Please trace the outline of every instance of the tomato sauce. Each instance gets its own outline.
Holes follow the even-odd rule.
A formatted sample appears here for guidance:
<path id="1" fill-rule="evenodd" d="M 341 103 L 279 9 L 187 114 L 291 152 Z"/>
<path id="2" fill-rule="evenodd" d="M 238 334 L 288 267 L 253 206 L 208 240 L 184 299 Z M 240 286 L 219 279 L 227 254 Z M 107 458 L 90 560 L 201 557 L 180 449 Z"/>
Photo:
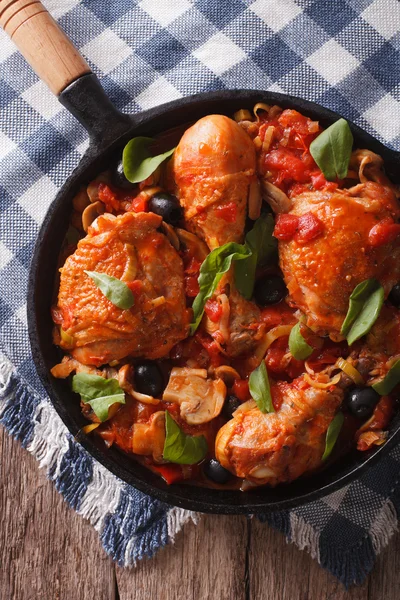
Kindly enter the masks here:
<path id="1" fill-rule="evenodd" d="M 271 126 L 273 129 L 272 140 L 267 149 L 262 149 L 259 163 L 261 172 L 270 182 L 281 189 L 290 197 L 306 191 L 315 190 L 325 190 L 333 191 L 339 186 L 340 182 L 328 182 L 312 157 L 309 148 L 311 143 L 322 131 L 318 123 L 313 121 L 294 110 L 286 109 L 277 117 L 269 118 L 267 112 L 261 113 L 259 131 L 260 142 L 265 142 L 266 134 L 271 135 Z"/>

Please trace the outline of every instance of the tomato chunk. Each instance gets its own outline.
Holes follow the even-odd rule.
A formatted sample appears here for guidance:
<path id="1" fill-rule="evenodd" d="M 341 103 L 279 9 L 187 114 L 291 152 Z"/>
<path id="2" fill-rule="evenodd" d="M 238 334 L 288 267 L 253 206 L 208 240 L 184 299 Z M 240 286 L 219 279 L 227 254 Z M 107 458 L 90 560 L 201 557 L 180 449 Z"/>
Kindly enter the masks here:
<path id="1" fill-rule="evenodd" d="M 119 202 L 116 195 L 113 191 L 107 184 L 103 183 L 99 183 L 98 190 L 98 196 L 100 201 L 104 203 L 108 212 L 112 212 L 112 210 L 119 210 L 120 206 L 119 207 Z"/>
<path id="2" fill-rule="evenodd" d="M 385 217 L 372 228 L 369 233 L 368 239 L 370 246 L 376 247 L 391 243 L 395 240 L 400 233 L 400 224 L 394 222 L 394 220 L 390 217 Z"/>
<path id="3" fill-rule="evenodd" d="M 249 389 L 248 380 L 240 379 L 236 379 L 232 387 L 232 391 L 235 396 L 241 401 L 244 402 L 250 399 L 250 394 Z"/>
<path id="4" fill-rule="evenodd" d="M 295 215 L 287 214 L 280 214 L 277 218 L 273 234 L 277 239 L 287 241 L 294 239 L 300 244 L 305 243 L 314 239 L 323 233 L 324 227 L 320 219 L 310 212 L 299 217 Z"/>
<path id="5" fill-rule="evenodd" d="M 205 307 L 205 311 L 210 320 L 214 322 L 218 322 L 220 318 L 222 313 L 222 309 L 221 305 L 218 301 L 210 299 L 209 298 L 206 302 Z"/>
<path id="6" fill-rule="evenodd" d="M 139 194 L 137 197 L 132 200 L 131 206 L 131 210 L 132 210 L 137 213 L 140 212 L 148 212 L 148 208 L 147 207 L 148 203 L 148 199 L 146 196 Z"/>
<path id="7" fill-rule="evenodd" d="M 237 214 L 237 206 L 235 202 L 230 202 L 218 207 L 214 210 L 220 218 L 224 220 L 228 223 L 232 223 L 236 222 Z"/>
<path id="8" fill-rule="evenodd" d="M 127 282 L 126 283 L 127 287 L 130 289 L 135 296 L 141 293 L 142 285 L 143 285 L 141 280 L 133 280 L 135 281 Z"/>
<path id="9" fill-rule="evenodd" d="M 273 150 L 265 156 L 264 165 L 267 171 L 279 171 L 279 175 L 275 183 L 279 183 L 285 179 L 291 179 L 298 182 L 307 182 L 309 178 L 309 171 L 304 167 L 306 166 L 302 159 L 289 150 L 283 147 L 279 147 L 278 149 Z"/>
<path id="10" fill-rule="evenodd" d="M 187 275 L 185 275 L 185 288 L 186 296 L 190 298 L 192 298 L 196 297 L 200 290 L 197 276 Z"/>
<path id="11" fill-rule="evenodd" d="M 282 349 L 277 347 L 270 347 L 267 352 L 265 360 L 268 371 L 270 371 L 276 374 L 282 374 L 287 366 L 287 361 L 283 360 L 285 355 L 287 354 L 286 349 Z"/>
<path id="12" fill-rule="evenodd" d="M 298 229 L 299 217 L 295 215 L 285 214 L 279 214 L 276 221 L 274 230 L 273 234 L 277 239 L 287 241 L 292 239 L 296 233 Z"/>
<path id="13" fill-rule="evenodd" d="M 299 243 L 305 243 L 310 241 L 321 235 L 323 233 L 324 227 L 322 221 L 312 213 L 310 212 L 303 215 L 299 218 L 298 226 L 298 230 L 293 238 Z"/>
<path id="14" fill-rule="evenodd" d="M 190 298 L 196 297 L 199 292 L 198 276 L 201 263 L 192 256 L 184 271 L 185 283 L 185 287 L 186 295 Z"/>
<path id="15" fill-rule="evenodd" d="M 153 465 L 152 469 L 159 473 L 166 482 L 166 483 L 170 485 L 186 478 L 181 465 L 175 464 L 165 464 L 167 465 L 157 466 Z"/>

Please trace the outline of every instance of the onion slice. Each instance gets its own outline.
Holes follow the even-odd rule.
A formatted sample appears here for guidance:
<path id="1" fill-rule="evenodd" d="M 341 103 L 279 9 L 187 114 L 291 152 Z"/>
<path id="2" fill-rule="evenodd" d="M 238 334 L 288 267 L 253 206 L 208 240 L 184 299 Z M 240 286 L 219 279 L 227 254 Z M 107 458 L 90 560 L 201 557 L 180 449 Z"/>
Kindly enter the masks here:
<path id="1" fill-rule="evenodd" d="M 338 374 L 332 378 L 332 379 L 327 382 L 323 383 L 316 380 L 312 379 L 308 373 L 304 373 L 304 380 L 311 386 L 318 389 L 326 389 L 332 386 L 332 385 L 336 385 L 340 380 L 341 376 L 342 375 Z"/>
<path id="2" fill-rule="evenodd" d="M 346 360 L 340 357 L 337 361 L 335 366 L 340 369 L 354 381 L 358 385 L 363 385 L 365 382 L 362 376 L 357 369 L 353 366 Z"/>
<path id="3" fill-rule="evenodd" d="M 101 423 L 99 422 L 95 422 L 97 423 L 92 423 L 87 425 L 82 428 L 82 432 L 86 434 L 88 434 L 97 428 Z"/>
<path id="4" fill-rule="evenodd" d="M 270 330 L 264 337 L 255 352 L 255 357 L 260 360 L 264 357 L 267 350 L 275 340 L 282 336 L 289 335 L 291 330 L 294 325 L 279 325 Z"/>

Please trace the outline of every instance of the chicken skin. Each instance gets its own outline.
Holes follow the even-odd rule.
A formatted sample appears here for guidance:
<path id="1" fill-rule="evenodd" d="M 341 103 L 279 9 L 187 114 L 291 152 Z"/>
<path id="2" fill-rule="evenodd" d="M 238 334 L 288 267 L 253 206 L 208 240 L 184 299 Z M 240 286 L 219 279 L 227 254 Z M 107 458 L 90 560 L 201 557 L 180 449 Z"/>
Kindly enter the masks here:
<path id="1" fill-rule="evenodd" d="M 318 467 L 325 449 L 326 432 L 343 398 L 343 391 L 337 387 L 331 391 L 312 388 L 302 389 L 303 377 L 289 383 L 280 381 L 271 387 L 275 406 L 281 406 L 276 412 L 263 414 L 251 400 L 249 410 L 243 404 L 234 414 L 234 418 L 224 425 L 217 434 L 215 450 L 217 460 L 227 469 L 236 475 L 259 485 L 268 484 L 273 487 L 279 483 L 292 481 L 305 473 Z"/>
<path id="2" fill-rule="evenodd" d="M 177 194 L 184 211 L 186 227 L 205 241 L 211 250 L 228 242 L 241 242 L 243 238 L 249 189 L 252 182 L 256 180 L 256 156 L 254 144 L 250 138 L 236 122 L 224 115 L 209 115 L 199 120 L 184 133 L 174 153 L 172 171 L 177 188 Z"/>
<path id="3" fill-rule="evenodd" d="M 58 305 L 53 312 L 54 319 L 61 327 L 61 338 L 60 345 L 82 364 L 97 366 L 129 356 L 138 356 L 153 359 L 165 356 L 174 344 L 188 336 L 190 316 L 185 303 L 183 265 L 180 257 L 164 235 L 157 231 L 162 219 L 157 214 L 129 212 L 116 217 L 108 214 L 98 217 L 89 229 L 87 236 L 80 241 L 74 254 L 68 257 L 61 271 Z M 125 282 L 133 291 L 135 302 L 129 310 L 122 310 L 105 297 L 85 271 L 95 271 L 115 277 Z"/>
<path id="4" fill-rule="evenodd" d="M 321 227 L 320 233 L 307 242 L 294 239 L 279 241 L 280 264 L 289 292 L 289 301 L 291 305 L 301 309 L 307 318 L 307 325 L 320 335 L 329 334 L 334 341 L 341 339 L 339 333 L 347 311 L 351 293 L 358 284 L 369 278 L 376 278 L 384 288 L 386 297 L 400 277 L 400 237 L 377 244 L 371 243 L 371 230 L 385 219 L 392 223 L 400 214 L 399 207 L 392 190 L 378 183 L 368 181 L 352 188 L 333 192 L 319 191 L 303 193 L 295 198 L 293 207 L 289 214 L 298 216 L 311 215 L 318 220 Z"/>

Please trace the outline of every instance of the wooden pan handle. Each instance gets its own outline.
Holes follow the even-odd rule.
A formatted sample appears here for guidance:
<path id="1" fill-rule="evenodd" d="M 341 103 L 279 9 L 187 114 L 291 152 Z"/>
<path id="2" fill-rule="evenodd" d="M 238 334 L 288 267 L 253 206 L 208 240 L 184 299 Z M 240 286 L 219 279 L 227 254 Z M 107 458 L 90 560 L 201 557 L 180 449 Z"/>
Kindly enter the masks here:
<path id="1" fill-rule="evenodd" d="M 39 0 L 0 0 L 0 25 L 12 39 L 22 54 L 37 74 L 48 86 L 52 92 L 58 96 L 69 84 L 77 79 L 82 75 L 91 71 L 88 65 Z"/>

